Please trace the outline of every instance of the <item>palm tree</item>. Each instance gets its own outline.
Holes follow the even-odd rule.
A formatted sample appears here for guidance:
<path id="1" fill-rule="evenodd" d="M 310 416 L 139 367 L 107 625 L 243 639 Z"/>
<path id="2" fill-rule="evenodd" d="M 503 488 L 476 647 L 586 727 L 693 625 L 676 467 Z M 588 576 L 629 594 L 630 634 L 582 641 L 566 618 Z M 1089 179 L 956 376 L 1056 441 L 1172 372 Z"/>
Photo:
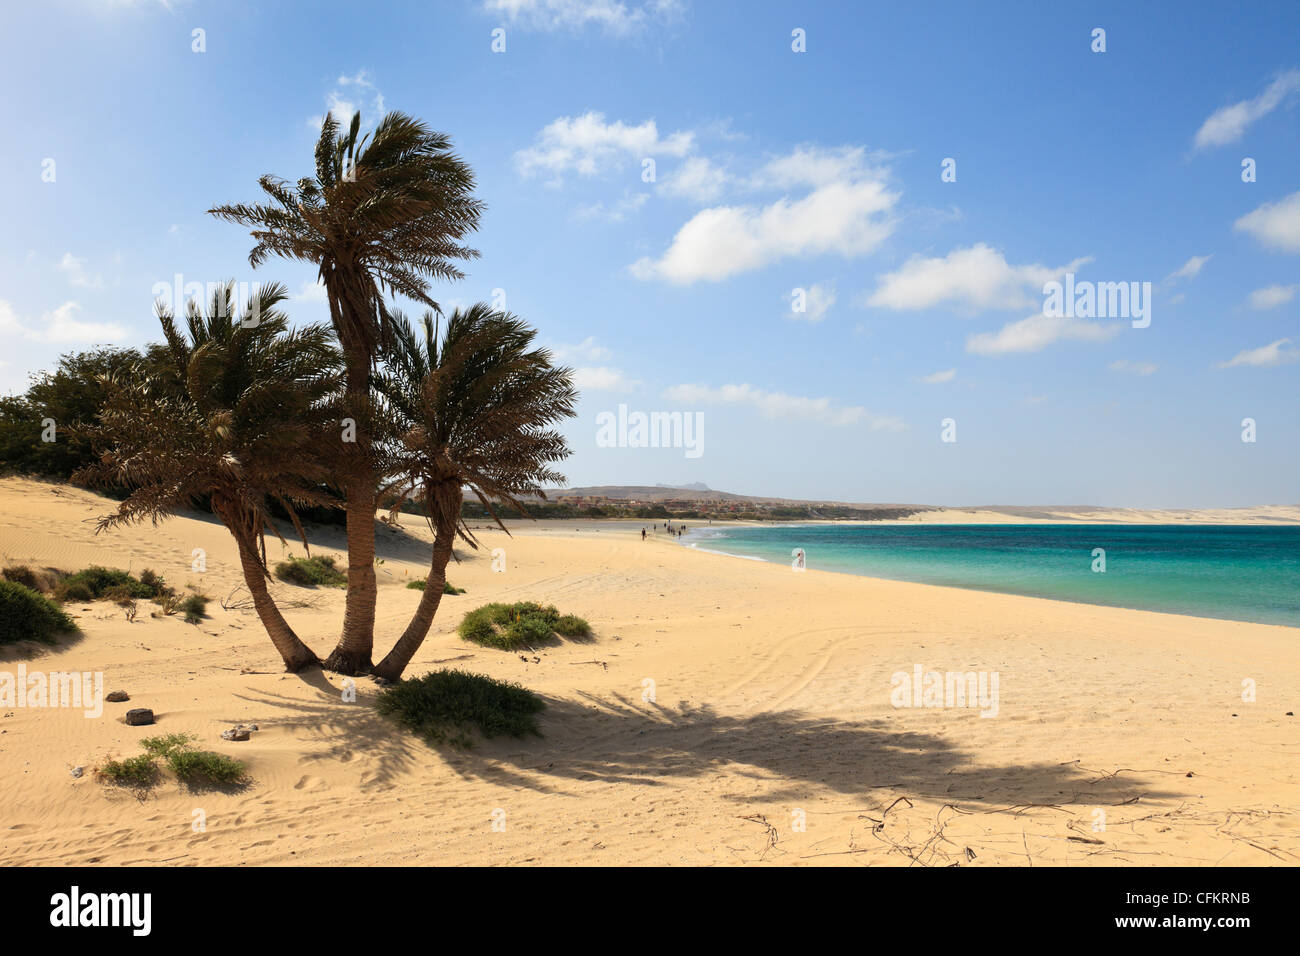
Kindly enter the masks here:
<path id="1" fill-rule="evenodd" d="M 431 312 L 423 318 L 423 336 L 419 336 L 399 313 L 394 316 L 392 344 L 375 384 L 392 440 L 386 443 L 391 480 L 383 492 L 394 495 L 393 514 L 412 498 L 422 503 L 435 536 L 430 570 L 417 611 L 391 651 L 372 672 L 379 677 L 397 680 L 427 635 L 439 605 L 456 536 L 477 549 L 477 542 L 460 515 L 464 489 L 469 488 L 503 528 L 493 503 L 505 503 L 523 512 L 520 496 L 542 494 L 543 483 L 562 484 L 564 477 L 548 467 L 570 454 L 562 435 L 549 427 L 574 414 L 575 393 L 571 369 L 553 366 L 548 351 L 530 348 L 537 332 L 518 318 L 480 303 L 451 313 L 440 341 Z"/>
<path id="2" fill-rule="evenodd" d="M 78 472 L 77 479 L 129 487 L 130 493 L 115 513 L 100 520 L 97 531 L 148 519 L 154 522 L 206 501 L 236 540 L 243 574 L 257 613 L 290 673 L 319 660 L 287 624 L 269 593 L 264 534 L 268 528 L 283 540 L 271 516 L 272 501 L 285 510 L 307 546 L 295 508 L 339 505 L 327 490 L 331 458 L 336 456 L 337 395 L 340 389 L 339 358 L 325 325 L 291 331 L 277 306 L 288 297 L 283 285 L 274 284 L 255 292 L 242 316 L 237 316 L 233 281 L 215 292 L 206 315 L 194 300 L 187 307 L 188 338 L 177 330 L 172 313 L 161 303 L 156 310 L 167 342 L 129 373 L 107 381 L 108 397 L 90 437 L 104 452 L 99 461 Z"/>
<path id="3" fill-rule="evenodd" d="M 343 489 L 347 498 L 348 584 L 342 637 L 324 666 L 352 675 L 370 669 L 377 590 L 374 565 L 375 520 L 378 476 L 374 450 L 369 378 L 379 350 L 389 340 L 391 323 L 383 294 L 395 293 L 436 308 L 430 293 L 430 279 L 456 280 L 465 277 L 455 263 L 479 255 L 460 241 L 476 229 L 485 205 L 471 195 L 475 183 L 471 169 L 452 152 L 450 139 L 400 112 L 387 113 L 371 135 L 359 138 L 361 115 L 355 114 L 345 135 L 332 115 L 326 117 L 315 151 L 316 177 L 299 179 L 295 186 L 267 174 L 258 182 L 274 203 L 220 205 L 208 211 L 221 219 L 250 226 L 256 243 L 248 258 L 254 268 L 272 256 L 317 263 L 346 367 L 347 401 L 344 414 L 353 421 L 355 437 L 341 457 Z"/>

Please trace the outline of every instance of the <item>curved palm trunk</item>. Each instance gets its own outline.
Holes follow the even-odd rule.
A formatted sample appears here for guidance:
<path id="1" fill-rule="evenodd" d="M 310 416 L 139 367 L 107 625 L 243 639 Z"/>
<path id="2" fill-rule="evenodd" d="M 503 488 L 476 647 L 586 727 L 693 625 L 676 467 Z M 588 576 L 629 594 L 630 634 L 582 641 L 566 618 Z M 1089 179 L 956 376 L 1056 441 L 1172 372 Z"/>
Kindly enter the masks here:
<path id="1" fill-rule="evenodd" d="M 322 665 L 327 669 L 349 676 L 369 671 L 372 666 L 373 638 L 377 598 L 377 584 L 375 570 L 375 515 L 377 503 L 377 480 L 371 460 L 371 436 L 363 421 L 357 421 L 353 454 L 357 458 L 345 483 L 348 566 L 345 610 L 341 640 Z M 345 349 L 349 395 L 356 415 L 369 406 L 368 378 L 369 358 L 354 345 Z"/>
<path id="2" fill-rule="evenodd" d="M 265 569 L 252 548 L 240 542 L 238 548 L 245 581 L 252 596 L 255 610 L 276 649 L 280 654 L 288 672 L 297 672 L 310 665 L 319 663 L 317 656 L 295 633 L 284 618 L 269 593 L 266 583 Z"/>
<path id="3" fill-rule="evenodd" d="M 440 604 L 446 580 L 446 568 L 452 555 L 457 520 L 455 516 L 459 514 L 461 494 L 458 485 L 446 505 L 441 511 L 436 530 L 430 569 L 422 596 L 414 616 L 392 649 L 373 670 L 374 676 L 397 681 L 427 636 Z"/>

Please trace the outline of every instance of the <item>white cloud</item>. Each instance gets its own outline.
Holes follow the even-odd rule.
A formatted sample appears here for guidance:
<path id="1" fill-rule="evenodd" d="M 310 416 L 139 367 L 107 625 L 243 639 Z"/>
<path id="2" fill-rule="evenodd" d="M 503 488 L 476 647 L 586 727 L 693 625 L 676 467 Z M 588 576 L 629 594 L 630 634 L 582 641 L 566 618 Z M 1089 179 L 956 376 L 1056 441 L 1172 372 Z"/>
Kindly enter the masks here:
<path id="1" fill-rule="evenodd" d="M 1137 362 L 1126 360 L 1118 360 L 1109 364 L 1109 369 L 1113 371 L 1129 372 L 1135 374 L 1145 376 L 1152 374 L 1157 370 L 1157 366 L 1151 363 L 1141 362 Z"/>
<path id="2" fill-rule="evenodd" d="M 918 381 L 924 384 L 941 384 L 949 382 L 955 379 L 956 372 L 955 368 L 953 369 L 939 371 L 929 375 L 921 377 Z"/>
<path id="3" fill-rule="evenodd" d="M 1300 252 L 1300 190 L 1274 203 L 1266 203 L 1235 221 L 1234 228 L 1249 233 L 1266 246 L 1289 252 Z"/>
<path id="4" fill-rule="evenodd" d="M 1195 148 L 1200 149 L 1224 145 L 1240 139 L 1250 125 L 1274 110 L 1293 94 L 1300 90 L 1300 70 L 1291 69 L 1282 74 L 1267 87 L 1259 96 L 1220 108 L 1206 119 L 1195 136 Z"/>
<path id="5" fill-rule="evenodd" d="M 827 183 L 801 199 L 783 198 L 765 206 L 722 206 L 701 210 L 679 229 L 666 252 L 658 260 L 644 257 L 631 265 L 632 274 L 641 279 L 659 278 L 682 285 L 702 280 L 717 281 L 791 257 L 805 257 L 831 253 L 850 258 L 871 253 L 891 234 L 895 223 L 885 217 L 899 198 L 878 179 Z"/>
<path id="6" fill-rule="evenodd" d="M 59 267 L 67 276 L 72 285 L 82 287 L 98 289 L 103 287 L 103 282 L 99 275 L 92 276 L 86 272 L 84 259 L 78 258 L 67 252 L 60 261 Z"/>
<path id="7" fill-rule="evenodd" d="M 1292 301 L 1300 285 L 1281 286 L 1277 284 L 1252 291 L 1248 298 L 1249 305 L 1254 309 L 1263 310 L 1274 308 Z"/>
<path id="8" fill-rule="evenodd" d="M 334 87 L 326 96 L 327 110 L 345 132 L 349 126 L 353 116 L 359 109 L 363 111 L 363 128 L 373 128 L 385 113 L 385 99 L 365 69 L 361 69 L 355 75 L 349 76 L 345 74 L 338 77 Z M 307 118 L 308 125 L 316 129 L 321 128 L 325 117 L 321 115 Z"/>
<path id="9" fill-rule="evenodd" d="M 605 366 L 578 367 L 573 370 L 573 383 L 579 390 L 598 391 L 618 390 L 625 391 L 636 387 L 641 383 L 626 376 L 621 369 Z"/>
<path id="10" fill-rule="evenodd" d="M 579 221 L 598 219 L 614 222 L 622 221 L 632 214 L 640 210 L 650 196 L 646 193 L 638 193 L 627 196 L 613 203 L 598 202 L 577 207 L 572 216 Z"/>
<path id="11" fill-rule="evenodd" d="M 666 195 L 681 197 L 701 202 L 707 202 L 716 199 L 722 192 L 728 180 L 726 172 L 703 157 L 688 158 L 660 187 Z"/>
<path id="12" fill-rule="evenodd" d="M 837 296 L 833 287 L 820 284 L 814 284 L 803 290 L 803 311 L 794 311 L 795 297 L 793 292 L 785 296 L 786 301 L 791 304 L 787 312 L 787 317 L 800 321 L 804 321 L 812 323 L 820 322 L 835 303 Z"/>
<path id="13" fill-rule="evenodd" d="M 970 336 L 965 346 L 968 352 L 990 356 L 1039 351 L 1058 341 L 1102 342 L 1114 337 L 1122 327 L 1120 323 L 1105 325 L 1080 319 L 1036 314 L 1024 319 L 1008 323 L 996 333 L 981 333 Z"/>
<path id="14" fill-rule="evenodd" d="M 913 257 L 898 270 L 881 276 L 876 290 L 867 300 L 868 305 L 899 310 L 922 309 L 942 304 L 949 304 L 975 309 L 1004 309 L 1029 307 L 1035 301 L 1029 290 L 1040 293 L 1043 285 L 1091 261 L 1090 257 L 1080 258 L 1066 265 L 1054 268 L 1041 265 L 1009 265 L 1001 252 L 982 243 L 966 249 L 957 249 L 940 258 Z"/>
<path id="15" fill-rule="evenodd" d="M 306 303 L 328 303 L 328 297 L 326 287 L 320 281 L 304 281 L 300 287 L 299 292 L 292 297 L 294 301 Z"/>
<path id="16" fill-rule="evenodd" d="M 1204 266 L 1212 257 L 1212 255 L 1204 256 L 1193 256 L 1177 270 L 1166 277 L 1166 281 L 1184 278 L 1192 279 L 1196 277 Z"/>
<path id="17" fill-rule="evenodd" d="M 554 359 L 559 362 L 597 362 L 607 360 L 612 357 L 612 351 L 604 346 L 600 346 L 592 335 L 580 342 L 572 345 L 555 345 L 548 347 Z"/>
<path id="18" fill-rule="evenodd" d="M 558 183 L 564 173 L 573 172 L 583 176 L 590 176 L 625 165 L 630 160 L 638 161 L 663 155 L 683 157 L 691 150 L 694 140 L 693 133 L 680 131 L 661 137 L 653 118 L 633 127 L 620 121 L 607 122 L 603 113 L 591 111 L 578 117 L 559 117 L 543 128 L 532 145 L 516 153 L 515 160 L 519 172 L 525 176 L 548 174 Z"/>
<path id="19" fill-rule="evenodd" d="M 538 30 L 579 29 L 593 24 L 614 35 L 625 35 L 635 32 L 655 20 L 669 20 L 683 10 L 681 0 L 644 0 L 640 2 L 620 2 L 616 0 L 484 0 L 483 7 L 488 14 L 505 16 L 510 23 Z"/>
<path id="20" fill-rule="evenodd" d="M 9 302 L 0 300 L 0 333 L 7 335 L 17 335 L 32 341 L 62 344 L 105 344 L 126 337 L 126 330 L 121 324 L 78 321 L 75 317 L 82 307 L 76 301 L 69 301 L 42 315 L 34 325 L 24 324 Z"/>
<path id="21" fill-rule="evenodd" d="M 627 376 L 621 369 L 596 363 L 606 362 L 614 356 L 609 348 L 599 345 L 595 337 L 590 336 L 578 343 L 550 345 L 548 348 L 555 363 L 573 365 L 573 379 L 575 386 L 581 390 L 593 391 L 614 390 L 630 390 L 639 386 L 640 382 Z"/>
<path id="22" fill-rule="evenodd" d="M 839 182 L 867 179 L 883 179 L 886 171 L 868 163 L 868 159 L 881 157 L 869 157 L 863 147 L 824 148 L 812 145 L 800 145 L 789 154 L 769 160 L 750 180 L 750 187 L 757 189 L 784 188 L 799 186 L 815 188 Z"/>
<path id="23" fill-rule="evenodd" d="M 872 430 L 902 430 L 906 426 L 899 420 L 892 417 L 875 415 L 860 406 L 837 406 L 828 398 L 810 398 L 766 391 L 747 384 L 729 384 L 718 387 L 692 384 L 670 386 L 663 394 L 666 399 L 687 404 L 702 404 L 719 403 L 748 405 L 757 409 L 765 416 L 771 418 L 812 421 L 839 426 L 865 424 Z"/>
<path id="24" fill-rule="evenodd" d="M 1231 360 L 1219 363 L 1220 369 L 1239 366 L 1272 367 L 1295 361 L 1300 358 L 1300 349 L 1295 348 L 1290 338 L 1283 338 L 1262 347 L 1240 352 Z"/>

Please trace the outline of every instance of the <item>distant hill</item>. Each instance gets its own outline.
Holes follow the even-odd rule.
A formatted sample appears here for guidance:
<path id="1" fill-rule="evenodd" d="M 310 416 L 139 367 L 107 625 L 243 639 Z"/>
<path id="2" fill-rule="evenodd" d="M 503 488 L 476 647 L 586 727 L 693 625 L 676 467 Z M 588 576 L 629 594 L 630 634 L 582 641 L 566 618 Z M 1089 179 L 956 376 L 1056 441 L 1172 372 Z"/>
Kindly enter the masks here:
<path id="1" fill-rule="evenodd" d="M 653 504 L 670 500 L 732 502 L 774 506 L 816 506 L 820 505 L 866 509 L 889 509 L 906 508 L 914 510 L 932 510 L 934 506 L 891 503 L 868 503 L 837 501 L 825 499 L 815 500 L 744 495 L 715 490 L 699 483 L 690 486 L 673 487 L 660 484 L 652 486 L 592 486 L 545 490 L 547 499 L 554 502 L 562 498 L 605 498 L 614 501 L 634 501 Z"/>

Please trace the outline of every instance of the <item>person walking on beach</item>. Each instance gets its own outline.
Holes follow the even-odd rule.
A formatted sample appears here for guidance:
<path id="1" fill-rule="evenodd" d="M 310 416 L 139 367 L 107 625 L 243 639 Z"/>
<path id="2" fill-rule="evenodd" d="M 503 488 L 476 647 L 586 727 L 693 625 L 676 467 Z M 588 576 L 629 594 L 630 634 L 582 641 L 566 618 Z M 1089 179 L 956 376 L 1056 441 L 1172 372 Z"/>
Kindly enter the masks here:
<path id="1" fill-rule="evenodd" d="M 641 536 L 643 541 L 646 540 L 647 535 L 646 533 L 646 529 L 643 527 L 641 531 Z"/>

